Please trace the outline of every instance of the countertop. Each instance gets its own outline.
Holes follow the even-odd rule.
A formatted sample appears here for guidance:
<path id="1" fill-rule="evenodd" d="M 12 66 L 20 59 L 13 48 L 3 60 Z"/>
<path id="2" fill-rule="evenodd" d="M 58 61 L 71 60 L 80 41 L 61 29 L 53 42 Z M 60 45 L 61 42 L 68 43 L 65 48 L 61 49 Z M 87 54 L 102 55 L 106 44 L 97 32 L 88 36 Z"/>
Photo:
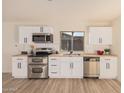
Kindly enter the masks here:
<path id="1" fill-rule="evenodd" d="M 90 57 L 88 56 L 93 57 L 118 57 L 115 55 L 103 55 L 91 54 L 82 54 L 78 55 L 72 54 L 73 55 L 63 54 L 51 54 L 53 55 L 49 55 L 49 57 Z"/>
<path id="2" fill-rule="evenodd" d="M 21 57 L 29 56 L 29 54 L 15 54 L 17 55 L 13 55 L 13 57 L 18 56 L 23 56 Z"/>
<path id="3" fill-rule="evenodd" d="M 115 55 L 103 55 L 91 54 L 86 53 L 82 54 L 79 54 L 81 55 L 75 54 L 70 55 L 68 54 L 52 54 L 48 56 L 50 57 L 90 57 L 88 56 L 93 57 L 118 57 Z M 25 57 L 26 56 L 30 56 L 30 54 L 18 54 L 16 55 L 12 55 L 15 57 L 16 56 L 20 56 Z"/>

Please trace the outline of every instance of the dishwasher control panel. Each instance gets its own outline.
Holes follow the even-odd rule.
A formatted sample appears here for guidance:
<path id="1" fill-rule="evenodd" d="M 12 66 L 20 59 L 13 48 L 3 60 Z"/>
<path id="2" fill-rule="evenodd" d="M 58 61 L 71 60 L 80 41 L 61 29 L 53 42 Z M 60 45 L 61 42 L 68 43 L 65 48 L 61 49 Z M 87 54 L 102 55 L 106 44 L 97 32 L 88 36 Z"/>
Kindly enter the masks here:
<path id="1" fill-rule="evenodd" d="M 99 62 L 100 61 L 100 57 L 84 57 L 84 62 L 94 61 Z"/>

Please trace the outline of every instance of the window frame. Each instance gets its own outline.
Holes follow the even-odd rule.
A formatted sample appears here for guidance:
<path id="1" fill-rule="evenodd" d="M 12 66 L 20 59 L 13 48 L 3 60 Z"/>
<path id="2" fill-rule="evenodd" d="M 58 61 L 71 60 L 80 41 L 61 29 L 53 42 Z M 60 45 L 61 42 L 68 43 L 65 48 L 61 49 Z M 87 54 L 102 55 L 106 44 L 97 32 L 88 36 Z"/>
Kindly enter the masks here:
<path id="1" fill-rule="evenodd" d="M 85 31 L 60 31 L 60 51 L 63 52 L 67 52 L 69 50 L 63 50 L 61 44 L 62 46 L 62 41 L 61 43 L 62 39 L 62 33 L 65 32 L 73 32 L 71 33 L 78 32 L 83 32 L 84 34 L 84 41 L 83 50 L 75 50 L 77 51 L 73 50 L 71 51 L 78 52 L 84 52 L 85 50 Z M 73 49 L 73 38 L 71 38 L 71 43 L 72 41 L 71 45 L 71 49 Z"/>

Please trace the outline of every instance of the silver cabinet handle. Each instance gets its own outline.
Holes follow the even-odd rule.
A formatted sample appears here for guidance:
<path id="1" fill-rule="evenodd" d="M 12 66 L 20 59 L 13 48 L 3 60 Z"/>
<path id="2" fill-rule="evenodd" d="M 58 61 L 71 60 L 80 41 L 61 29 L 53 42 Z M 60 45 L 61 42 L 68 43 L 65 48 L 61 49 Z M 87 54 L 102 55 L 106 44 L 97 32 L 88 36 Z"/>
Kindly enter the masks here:
<path id="1" fill-rule="evenodd" d="M 70 68 L 73 69 L 73 63 L 70 63 Z"/>
<path id="2" fill-rule="evenodd" d="M 99 38 L 99 43 L 102 43 L 102 38 Z"/>
<path id="3" fill-rule="evenodd" d="M 19 68 L 19 62 L 17 65 L 17 68 Z"/>
<path id="4" fill-rule="evenodd" d="M 53 66 L 58 66 L 56 65 L 50 65 Z"/>
<path id="5" fill-rule="evenodd" d="M 110 64 L 108 63 L 106 63 L 106 69 L 110 69 Z"/>
<path id="6" fill-rule="evenodd" d="M 72 70 L 73 68 L 73 62 L 72 64 Z"/>
<path id="7" fill-rule="evenodd" d="M 24 60 L 20 58 L 19 58 L 16 60 Z"/>
<path id="8" fill-rule="evenodd" d="M 55 59 L 50 59 L 53 60 L 57 60 Z"/>
<path id="9" fill-rule="evenodd" d="M 108 69 L 110 69 L 110 64 L 108 62 Z"/>
<path id="10" fill-rule="evenodd" d="M 40 27 L 40 32 L 43 32 L 43 27 Z"/>
<path id="11" fill-rule="evenodd" d="M 107 68 L 107 62 L 106 64 L 106 70 Z"/>
<path id="12" fill-rule="evenodd" d="M 71 62 L 70 64 L 70 69 L 71 67 Z"/>
<path id="13" fill-rule="evenodd" d="M 20 70 L 21 68 L 21 62 L 20 64 Z"/>
<path id="14" fill-rule="evenodd" d="M 24 39 L 24 44 L 25 42 L 25 37 Z"/>
<path id="15" fill-rule="evenodd" d="M 104 59 L 107 60 L 112 60 L 110 59 Z"/>
<path id="16" fill-rule="evenodd" d="M 57 72 L 56 72 L 52 72 L 50 73 L 57 74 Z"/>
<path id="17" fill-rule="evenodd" d="M 24 38 L 24 43 L 27 43 L 27 37 Z"/>
<path id="18" fill-rule="evenodd" d="M 100 37 L 99 39 L 99 44 L 100 42 Z"/>
<path id="19" fill-rule="evenodd" d="M 101 39 L 101 44 L 102 42 L 102 37 Z"/>

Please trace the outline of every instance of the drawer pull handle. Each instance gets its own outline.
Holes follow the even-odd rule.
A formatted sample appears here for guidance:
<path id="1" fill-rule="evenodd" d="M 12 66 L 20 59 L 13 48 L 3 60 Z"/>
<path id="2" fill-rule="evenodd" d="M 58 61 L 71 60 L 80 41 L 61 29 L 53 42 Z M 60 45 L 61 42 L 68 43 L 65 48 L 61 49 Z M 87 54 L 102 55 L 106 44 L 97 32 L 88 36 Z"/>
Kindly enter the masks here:
<path id="1" fill-rule="evenodd" d="M 22 59 L 16 59 L 19 60 L 24 60 Z"/>
<path id="2" fill-rule="evenodd" d="M 107 60 L 112 60 L 110 59 L 104 59 Z"/>
<path id="3" fill-rule="evenodd" d="M 58 66 L 56 65 L 50 65 L 53 66 Z"/>
<path id="4" fill-rule="evenodd" d="M 56 74 L 58 72 L 52 72 L 50 73 Z"/>
<path id="5" fill-rule="evenodd" d="M 53 60 L 57 60 L 55 59 L 50 59 Z"/>

